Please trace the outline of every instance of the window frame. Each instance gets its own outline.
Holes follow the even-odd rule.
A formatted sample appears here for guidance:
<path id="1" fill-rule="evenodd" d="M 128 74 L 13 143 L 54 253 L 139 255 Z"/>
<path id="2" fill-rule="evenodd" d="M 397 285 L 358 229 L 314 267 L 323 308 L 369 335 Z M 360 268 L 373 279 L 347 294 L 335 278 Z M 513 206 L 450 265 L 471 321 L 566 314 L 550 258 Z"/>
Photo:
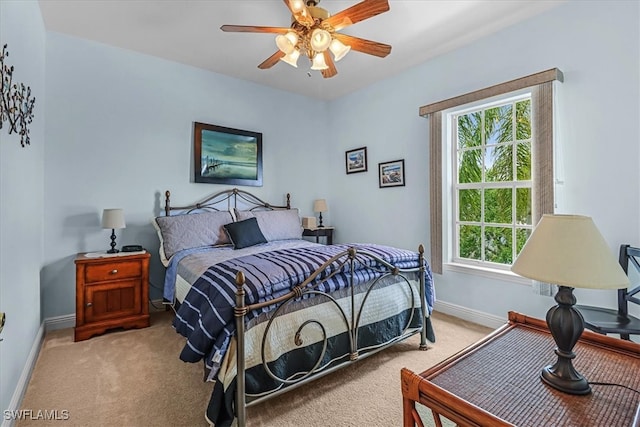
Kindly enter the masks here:
<path id="1" fill-rule="evenodd" d="M 537 194 L 533 204 L 533 211 L 537 213 L 532 222 L 537 223 L 540 215 L 554 212 L 554 116 L 555 112 L 554 103 L 555 83 L 564 81 L 563 72 L 557 68 L 549 69 L 443 100 L 419 107 L 419 115 L 428 119 L 429 169 L 429 196 L 430 248 L 429 255 L 431 271 L 436 274 L 443 274 L 444 270 L 443 258 L 449 249 L 447 240 L 443 238 L 443 218 L 446 214 L 446 204 L 441 203 L 445 196 L 443 183 L 447 179 L 443 172 L 444 153 L 446 146 L 443 136 L 442 121 L 443 111 L 452 108 L 527 88 L 532 89 L 532 116 L 537 118 L 533 132 L 536 136 L 532 149 L 536 160 L 532 168 L 532 174 L 538 177 Z"/>
<path id="2" fill-rule="evenodd" d="M 518 144 L 527 142 L 532 146 L 534 138 L 534 126 L 532 117 L 530 138 L 523 140 L 518 140 L 515 135 L 516 123 L 516 103 L 526 100 L 532 101 L 532 90 L 528 88 L 459 106 L 442 112 L 443 116 L 443 138 L 446 142 L 445 156 L 449 161 L 444 160 L 443 165 L 448 165 L 445 172 L 447 175 L 444 205 L 447 205 L 448 228 L 444 234 L 450 241 L 447 262 L 461 266 L 466 265 L 483 270 L 491 270 L 510 271 L 511 264 L 503 264 L 485 260 L 485 243 L 481 241 L 481 260 L 459 257 L 460 237 L 458 226 L 462 223 L 480 226 L 483 231 L 486 226 L 492 226 L 506 228 L 506 224 L 489 223 L 484 220 L 485 210 L 481 210 L 481 221 L 460 221 L 459 209 L 458 190 L 463 189 L 481 189 L 481 200 L 484 199 L 484 188 L 506 188 L 515 190 L 519 188 L 528 188 L 531 192 L 531 207 L 533 212 L 533 205 L 535 186 L 533 173 L 529 180 L 516 180 L 517 172 L 515 161 Z M 512 180 L 496 182 L 485 180 L 486 168 L 482 166 L 482 181 L 475 183 L 458 183 L 458 130 L 456 118 L 470 113 L 487 110 L 504 105 L 513 105 L 514 137 L 509 144 L 513 147 L 514 159 Z M 533 230 L 534 224 L 517 224 L 515 213 L 510 224 L 512 243 L 512 260 L 516 258 L 516 229 L 522 229 Z M 515 212 L 517 191 L 512 191 L 512 212 Z M 483 130 L 480 148 L 483 152 L 487 146 Z M 484 115 L 482 115 L 481 129 L 484 129 Z M 531 163 L 533 166 L 533 150 L 531 150 Z M 532 220 L 536 214 L 532 212 Z M 481 201 L 481 207 L 485 204 Z"/>

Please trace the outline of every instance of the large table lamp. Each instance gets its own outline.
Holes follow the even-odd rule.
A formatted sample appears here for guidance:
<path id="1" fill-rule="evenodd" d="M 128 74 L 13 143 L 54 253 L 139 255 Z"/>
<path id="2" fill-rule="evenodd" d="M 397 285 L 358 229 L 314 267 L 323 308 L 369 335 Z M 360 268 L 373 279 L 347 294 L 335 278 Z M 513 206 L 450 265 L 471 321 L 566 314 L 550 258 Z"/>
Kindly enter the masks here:
<path id="1" fill-rule="evenodd" d="M 117 253 L 120 251 L 115 248 L 116 244 L 116 240 L 115 229 L 122 229 L 126 227 L 124 216 L 123 209 L 104 209 L 102 217 L 102 228 L 112 230 L 111 235 L 111 249 L 106 252 L 109 253 Z"/>
<path id="2" fill-rule="evenodd" d="M 573 349 L 584 330 L 584 318 L 574 307 L 576 299 L 573 293 L 573 288 L 608 289 L 617 289 L 627 287 L 629 283 L 628 278 L 613 255 L 608 245 L 590 217 L 577 215 L 543 215 L 511 268 L 513 272 L 525 277 L 539 281 L 559 285 L 559 289 L 555 297 L 557 304 L 547 312 L 546 321 L 557 346 L 555 350 L 557 362 L 542 369 L 541 378 L 547 384 L 557 389 L 570 394 L 583 395 L 592 392 L 589 383 L 573 366 L 572 361 L 576 356 Z"/>

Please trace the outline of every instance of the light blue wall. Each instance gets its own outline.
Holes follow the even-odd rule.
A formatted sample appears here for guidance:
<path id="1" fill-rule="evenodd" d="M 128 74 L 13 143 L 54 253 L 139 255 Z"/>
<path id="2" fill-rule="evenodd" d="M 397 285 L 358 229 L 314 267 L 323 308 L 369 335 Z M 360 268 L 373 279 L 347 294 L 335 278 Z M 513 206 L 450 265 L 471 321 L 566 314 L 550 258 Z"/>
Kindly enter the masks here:
<path id="1" fill-rule="evenodd" d="M 326 183 L 320 174 L 314 172 L 316 165 L 326 165 L 330 147 L 320 131 L 327 120 L 325 103 L 145 55 L 55 33 L 47 33 L 47 133 L 45 199 L 45 261 L 42 280 L 43 314 L 45 318 L 75 313 L 75 272 L 73 260 L 77 252 L 108 249 L 110 230 L 100 230 L 100 216 L 103 208 L 124 208 L 127 228 L 117 231 L 117 245 L 139 243 L 152 252 L 151 279 L 156 286 L 162 286 L 164 274 L 157 252 L 159 242 L 149 220 L 164 206 L 164 191 L 171 190 L 175 205 L 190 203 L 229 186 L 192 183 L 192 130 L 194 121 L 254 131 L 263 132 L 263 186 L 250 189 L 265 200 L 275 203 L 285 201 L 285 192 L 291 192 L 293 204 L 301 209 L 303 214 L 311 215 L 313 197 L 327 193 Z"/>
<path id="2" fill-rule="evenodd" d="M 9 1 L 2 0 L 0 4 L 0 47 L 7 43 L 9 55 L 5 60 L 5 64 L 15 66 L 13 82 L 29 86 L 35 99 L 33 122 L 29 126 L 31 145 L 22 149 L 20 145 L 20 137 L 15 133 L 9 135 L 7 121 L 0 132 L 0 311 L 6 312 L 7 321 L 0 339 L 4 339 L 0 344 L 0 408 L 5 409 L 10 403 L 41 324 L 40 309 L 40 272 L 43 256 L 43 156 L 45 148 L 45 30 L 37 2 Z"/>
<path id="3" fill-rule="evenodd" d="M 1 1 L 2 42 L 8 42 L 17 74 L 37 92 L 36 118 L 31 129 L 33 146 L 20 150 L 16 139 L 0 132 L 0 309 L 10 314 L 0 347 L 1 403 L 6 408 L 40 324 L 39 302 L 44 318 L 74 314 L 74 257 L 77 252 L 106 249 L 109 232 L 98 227 L 102 208 L 124 207 L 128 226 L 118 234 L 118 244 L 139 243 L 153 251 L 151 280 L 157 285 L 162 281 L 155 234 L 148 222 L 162 207 L 162 192 L 171 189 L 176 203 L 187 203 L 223 186 L 191 183 L 192 121 L 197 121 L 264 132 L 264 186 L 253 190 L 268 201 L 283 200 L 287 191 L 305 215 L 311 215 L 312 200 L 322 196 L 330 202 L 326 222 L 337 227 L 336 241 L 372 241 L 410 248 L 429 241 L 428 162 L 427 120 L 417 116 L 419 106 L 557 66 L 567 79 L 558 89 L 558 125 L 563 157 L 559 211 L 592 215 L 614 251 L 619 242 L 640 243 L 640 193 L 639 66 L 640 62 L 639 11 L 638 2 L 574 1 L 334 102 L 326 103 L 120 49 L 44 31 L 36 1 Z M 552 302 L 549 298 L 533 296 L 527 286 L 449 272 L 436 278 L 438 299 L 502 317 L 511 309 L 541 317 Z M 378 189 L 378 162 L 405 158 L 407 187 Z M 368 146 L 369 172 L 345 175 L 344 150 Z M 603 297 L 595 291 L 577 294 L 581 302 L 594 303 Z"/>
<path id="4" fill-rule="evenodd" d="M 429 218 L 428 121 L 418 117 L 418 107 L 558 66 L 564 72 L 565 82 L 558 85 L 557 108 L 558 141 L 561 152 L 558 171 L 565 184 L 558 187 L 558 212 L 591 215 L 616 255 L 619 243 L 640 244 L 640 200 L 639 196 L 640 116 L 640 18 L 639 3 L 634 1 L 571 1 L 564 5 L 431 61 L 332 103 L 329 118 L 336 146 L 331 155 L 331 164 L 339 162 L 344 150 L 367 145 L 369 157 L 369 172 L 352 175 L 332 173 L 330 203 L 341 241 L 375 240 L 413 249 L 420 241 L 429 246 Z M 533 295 L 527 286 L 465 274 L 447 272 L 436 276 L 437 297 L 443 301 L 503 317 L 510 309 L 541 317 L 553 302 L 550 298 Z M 377 162 L 404 158 L 406 163 L 406 187 L 377 189 Z M 614 303 L 614 292 L 576 290 L 580 303 Z"/>
<path id="5" fill-rule="evenodd" d="M 410 248 L 429 242 L 428 163 L 427 121 L 417 115 L 419 106 L 554 67 L 562 69 L 566 81 L 558 87 L 558 135 L 563 158 L 559 168 L 565 185 L 558 188 L 559 212 L 574 212 L 592 216 L 614 250 L 620 242 L 640 243 L 640 191 L 617 191 L 621 182 L 638 183 L 637 160 L 640 156 L 638 124 L 638 2 L 572 2 L 328 104 L 139 54 L 57 34 L 48 34 L 47 63 L 48 107 L 46 180 L 45 261 L 43 280 L 43 313 L 45 317 L 73 313 L 73 256 L 77 251 L 103 249 L 109 233 L 98 228 L 99 216 L 102 207 L 124 206 L 129 226 L 120 234 L 119 243 L 141 243 L 153 251 L 152 281 L 160 284 L 163 275 L 155 251 L 158 242 L 148 222 L 162 203 L 156 196 L 169 188 L 180 201 L 190 201 L 217 186 L 191 183 L 191 124 L 194 120 L 263 132 L 265 136 L 265 186 L 256 190 L 268 199 L 277 200 L 286 191 L 293 192 L 294 202 L 308 216 L 313 198 L 326 197 L 330 207 L 325 222 L 337 226 L 336 241 L 373 241 Z M 503 317 L 510 308 L 541 316 L 551 300 L 534 296 L 522 285 L 448 272 L 436 280 L 439 299 Z M 403 158 L 406 164 L 406 187 L 378 189 L 378 162 Z M 349 175 L 344 173 L 344 150 L 368 146 L 369 172 Z M 593 302 L 608 296 L 577 292 L 582 302 Z"/>

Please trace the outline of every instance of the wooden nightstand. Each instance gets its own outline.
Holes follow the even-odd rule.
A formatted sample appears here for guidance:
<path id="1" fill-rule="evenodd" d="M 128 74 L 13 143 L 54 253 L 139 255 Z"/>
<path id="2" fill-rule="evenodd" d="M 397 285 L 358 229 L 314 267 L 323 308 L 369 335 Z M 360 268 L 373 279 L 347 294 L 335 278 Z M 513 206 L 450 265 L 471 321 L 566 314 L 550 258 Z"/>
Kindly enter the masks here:
<path id="1" fill-rule="evenodd" d="M 319 237 L 326 237 L 326 245 L 333 245 L 333 233 L 334 227 L 322 227 L 318 228 L 309 229 L 305 228 L 302 235 L 305 236 L 311 236 L 311 237 L 315 236 L 316 240 L 316 243 L 319 243 Z"/>
<path id="2" fill-rule="evenodd" d="M 143 328 L 149 326 L 148 287 L 150 254 L 146 252 L 141 254 L 123 255 L 104 257 L 88 257 L 83 253 L 78 254 L 75 260 L 76 268 L 76 316 L 75 341 L 84 340 L 113 328 Z"/>

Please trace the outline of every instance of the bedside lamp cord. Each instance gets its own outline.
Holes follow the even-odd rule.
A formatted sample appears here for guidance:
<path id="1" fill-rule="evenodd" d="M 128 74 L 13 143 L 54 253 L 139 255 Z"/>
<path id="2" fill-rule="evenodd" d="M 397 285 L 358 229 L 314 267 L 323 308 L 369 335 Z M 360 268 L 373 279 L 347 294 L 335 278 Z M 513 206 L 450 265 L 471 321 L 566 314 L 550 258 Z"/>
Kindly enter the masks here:
<path id="1" fill-rule="evenodd" d="M 624 385 L 615 383 L 599 382 L 588 382 L 589 385 L 594 385 L 611 386 L 615 386 L 624 388 L 632 391 L 638 394 L 640 394 L 640 390 L 635 389 Z"/>
<path id="2" fill-rule="evenodd" d="M 640 390 L 635 389 L 624 385 L 615 383 L 599 382 L 588 382 L 589 385 L 593 385 L 612 386 L 621 387 L 632 391 L 637 394 L 640 394 Z M 632 423 L 632 427 L 640 427 L 640 404 L 639 402 L 635 413 L 633 422 Z"/>

